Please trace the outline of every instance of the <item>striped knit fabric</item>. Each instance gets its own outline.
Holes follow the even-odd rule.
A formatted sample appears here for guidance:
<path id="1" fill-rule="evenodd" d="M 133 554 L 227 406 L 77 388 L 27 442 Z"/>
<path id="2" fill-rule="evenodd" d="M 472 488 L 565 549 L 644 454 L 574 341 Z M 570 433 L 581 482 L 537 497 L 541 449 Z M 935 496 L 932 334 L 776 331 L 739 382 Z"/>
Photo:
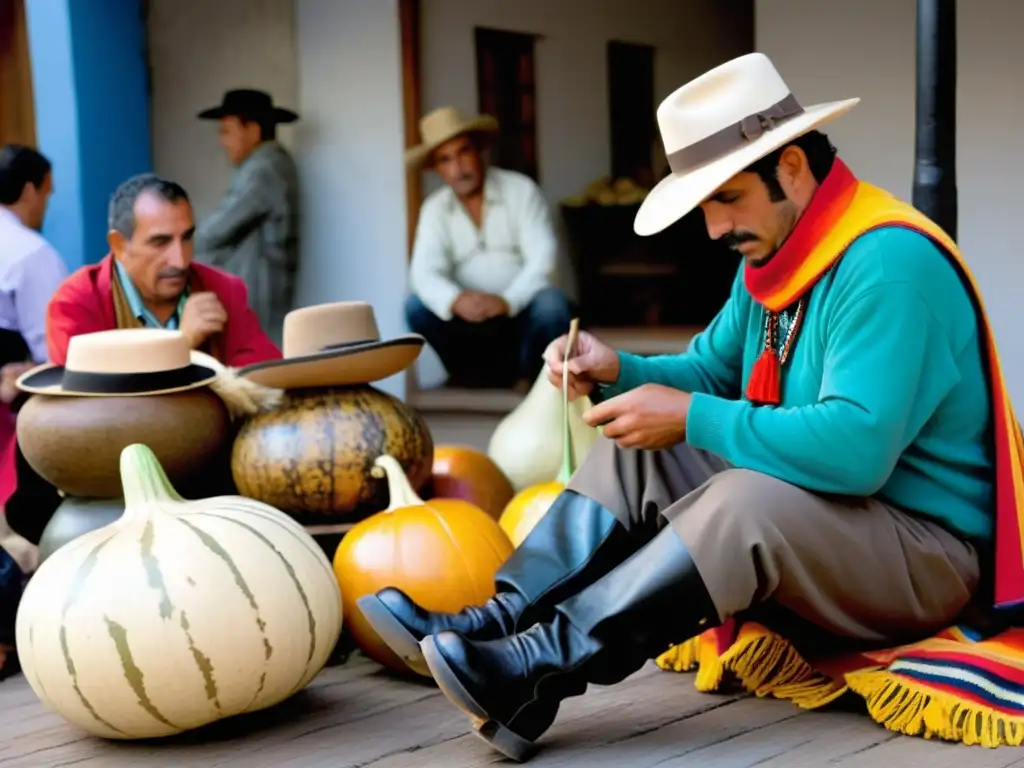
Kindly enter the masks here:
<path id="1" fill-rule="evenodd" d="M 846 654 L 818 660 L 806 660 L 787 640 L 758 624 L 730 621 L 664 653 L 656 662 L 662 669 L 679 672 L 696 671 L 696 689 L 707 692 L 717 691 L 729 675 L 754 694 L 787 700 L 807 710 L 823 707 L 850 691 L 863 698 L 869 715 L 888 730 L 908 735 L 989 747 L 1024 745 L 1024 629 L 1009 629 L 986 639 L 964 626 L 952 627 L 924 641 L 883 651 Z"/>

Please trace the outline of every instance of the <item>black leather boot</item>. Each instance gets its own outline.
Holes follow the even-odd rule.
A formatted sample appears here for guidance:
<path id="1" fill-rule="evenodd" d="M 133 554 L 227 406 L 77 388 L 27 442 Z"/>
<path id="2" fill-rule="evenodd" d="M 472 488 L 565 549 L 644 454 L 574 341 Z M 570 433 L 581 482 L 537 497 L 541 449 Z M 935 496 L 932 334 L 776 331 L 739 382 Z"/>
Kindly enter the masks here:
<path id="1" fill-rule="evenodd" d="M 424 657 L 434 678 L 446 696 L 469 716 L 478 735 L 508 757 L 521 762 L 533 755 L 536 740 L 552 725 L 562 700 L 583 694 L 589 684 L 612 685 L 640 670 L 647 661 L 677 642 L 682 642 L 717 624 L 717 613 L 691 557 L 674 531 L 667 526 L 649 543 L 597 582 L 557 606 L 552 621 L 535 625 L 524 632 L 496 640 L 473 641 L 451 631 L 429 636 L 422 642 Z"/>
<path id="2" fill-rule="evenodd" d="M 496 595 L 482 606 L 470 606 L 455 614 L 430 612 L 420 607 L 398 588 L 387 588 L 359 599 L 357 603 L 364 616 L 385 643 L 414 671 L 425 676 L 431 675 L 422 657 L 420 642 L 425 636 L 448 630 L 459 632 L 464 637 L 483 640 L 502 637 L 551 617 L 553 608 L 558 602 L 601 577 L 644 543 L 642 536 L 629 533 L 608 510 L 593 500 L 572 491 L 564 491 L 495 576 Z"/>

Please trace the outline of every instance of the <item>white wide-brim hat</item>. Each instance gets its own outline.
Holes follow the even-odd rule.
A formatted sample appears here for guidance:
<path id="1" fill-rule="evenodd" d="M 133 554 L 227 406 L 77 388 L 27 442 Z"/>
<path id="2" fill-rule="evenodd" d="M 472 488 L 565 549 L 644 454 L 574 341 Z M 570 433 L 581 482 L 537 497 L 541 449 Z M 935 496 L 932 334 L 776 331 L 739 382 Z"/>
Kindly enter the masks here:
<path id="1" fill-rule="evenodd" d="M 660 232 L 690 212 L 724 183 L 758 160 L 818 126 L 847 112 L 861 100 L 854 98 L 803 107 L 791 92 L 767 56 L 761 53 L 751 53 L 724 63 L 679 88 L 661 103 L 657 112 L 659 129 L 671 173 L 657 184 L 644 200 L 634 220 L 634 232 L 644 237 Z"/>

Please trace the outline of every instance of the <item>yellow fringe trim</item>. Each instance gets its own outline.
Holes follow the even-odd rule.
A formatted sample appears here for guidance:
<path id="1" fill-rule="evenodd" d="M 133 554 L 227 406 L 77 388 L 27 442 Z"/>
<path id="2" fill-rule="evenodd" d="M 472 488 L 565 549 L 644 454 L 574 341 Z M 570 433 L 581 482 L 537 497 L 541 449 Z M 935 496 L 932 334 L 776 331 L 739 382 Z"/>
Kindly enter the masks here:
<path id="1" fill-rule="evenodd" d="M 701 643 L 699 636 L 670 649 L 656 659 L 656 664 L 662 669 L 679 672 L 690 671 L 697 665 L 698 671 L 695 687 L 702 692 L 711 692 L 719 687 L 726 671 L 733 674 L 747 690 L 760 697 L 770 696 L 789 701 L 802 708 L 813 709 L 825 706 L 845 693 L 847 686 L 815 671 L 787 640 L 778 635 L 761 630 L 743 630 L 730 648 L 720 658 L 715 652 L 713 644 L 709 642 Z"/>
<path id="2" fill-rule="evenodd" d="M 699 636 L 673 647 L 659 656 L 655 661 L 661 669 L 678 672 L 689 672 L 696 668 L 695 688 L 701 692 L 713 692 L 720 687 L 724 673 L 724 668 L 712 644 L 700 642 Z"/>
<path id="3" fill-rule="evenodd" d="M 704 693 L 718 690 L 726 672 L 733 674 L 748 690 L 760 697 L 773 696 L 806 709 L 815 709 L 826 705 L 850 690 L 864 698 L 870 717 L 887 729 L 902 734 L 990 748 L 1024 745 L 1024 717 L 1015 717 L 930 689 L 890 672 L 884 667 L 875 667 L 845 674 L 845 683 L 831 679 L 815 671 L 785 638 L 760 629 L 742 630 L 732 646 L 720 657 L 716 654 L 714 644 L 697 637 L 669 649 L 656 659 L 657 666 L 665 671 L 688 672 L 697 669 L 695 687 Z"/>
<path id="4" fill-rule="evenodd" d="M 846 680 L 849 688 L 864 698 L 872 718 L 889 730 L 907 735 L 961 742 L 966 745 L 993 748 L 1001 746 L 1021 746 L 1024 742 L 1024 717 L 1014 717 L 974 703 L 961 700 L 952 695 L 926 688 L 913 681 L 891 673 L 884 666 L 847 673 Z"/>

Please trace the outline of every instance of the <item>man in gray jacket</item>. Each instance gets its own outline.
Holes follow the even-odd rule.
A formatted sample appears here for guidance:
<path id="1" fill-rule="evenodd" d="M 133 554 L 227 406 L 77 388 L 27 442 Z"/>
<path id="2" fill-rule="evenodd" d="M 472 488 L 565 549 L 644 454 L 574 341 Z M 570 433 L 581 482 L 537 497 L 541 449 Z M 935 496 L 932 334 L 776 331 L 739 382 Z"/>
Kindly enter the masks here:
<path id="1" fill-rule="evenodd" d="M 239 89 L 226 92 L 221 105 L 200 112 L 199 119 L 219 120 L 220 142 L 236 169 L 229 188 L 216 211 L 197 226 L 195 246 L 197 260 L 226 270 L 242 278 L 249 289 L 249 301 L 271 338 L 280 339 L 284 313 L 291 310 L 298 257 L 298 187 L 296 166 L 290 154 L 276 139 L 276 125 L 298 120 L 296 113 L 273 105 L 270 95 L 259 90 Z"/>

